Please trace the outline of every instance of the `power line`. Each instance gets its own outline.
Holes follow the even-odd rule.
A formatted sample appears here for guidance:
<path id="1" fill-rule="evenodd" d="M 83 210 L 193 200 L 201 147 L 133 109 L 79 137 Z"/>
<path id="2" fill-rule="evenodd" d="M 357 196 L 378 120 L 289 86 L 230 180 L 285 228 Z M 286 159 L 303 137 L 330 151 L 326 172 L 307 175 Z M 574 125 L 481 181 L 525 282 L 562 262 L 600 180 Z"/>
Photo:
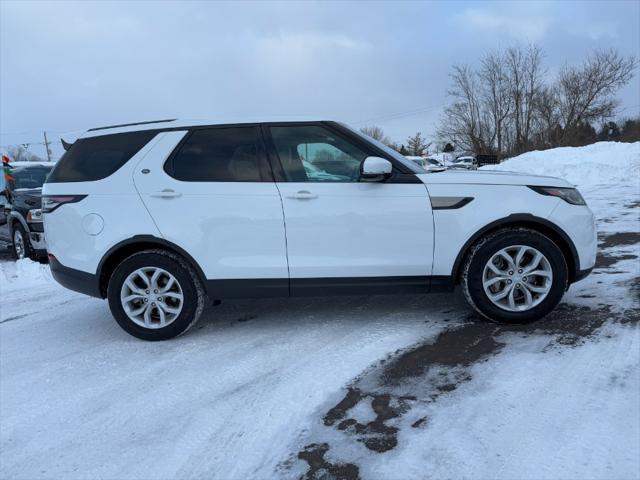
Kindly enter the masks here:
<path id="1" fill-rule="evenodd" d="M 411 116 L 419 115 L 437 109 L 444 107 L 447 104 L 441 104 L 439 105 L 419 108 L 400 112 L 392 113 L 355 122 L 353 122 L 357 125 L 374 122 L 380 122 L 394 120 Z"/>

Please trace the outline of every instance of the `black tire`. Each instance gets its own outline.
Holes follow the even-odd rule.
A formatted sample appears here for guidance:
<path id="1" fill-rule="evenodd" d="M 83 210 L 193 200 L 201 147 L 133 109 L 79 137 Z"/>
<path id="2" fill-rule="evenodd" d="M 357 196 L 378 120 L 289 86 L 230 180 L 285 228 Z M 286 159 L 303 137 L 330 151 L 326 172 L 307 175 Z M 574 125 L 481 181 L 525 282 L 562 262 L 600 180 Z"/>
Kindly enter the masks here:
<path id="1" fill-rule="evenodd" d="M 29 235 L 22 225 L 22 224 L 16 221 L 13 225 L 12 238 L 12 252 L 16 260 L 23 258 L 27 258 L 34 259 L 34 254 L 33 250 L 31 246 Z M 24 256 L 21 257 L 16 248 L 15 235 L 21 235 L 23 241 L 24 249 Z"/>
<path id="2" fill-rule="evenodd" d="M 128 333 L 140 339 L 151 341 L 157 341 L 171 339 L 187 332 L 198 320 L 204 308 L 205 302 L 205 293 L 201 282 L 193 268 L 181 257 L 171 252 L 153 249 L 133 254 L 120 263 L 109 280 L 107 292 L 109 306 L 113 316 L 120 326 Z M 146 328 L 132 321 L 125 311 L 120 299 L 120 295 L 124 282 L 131 273 L 140 268 L 157 267 L 165 270 L 175 277 L 181 287 L 184 298 L 184 303 L 181 311 L 173 322 L 164 327 L 155 329 Z"/>
<path id="3" fill-rule="evenodd" d="M 538 320 L 552 311 L 558 304 L 567 288 L 568 276 L 568 269 L 566 260 L 560 248 L 549 238 L 534 230 L 518 227 L 500 229 L 482 239 L 473 246 L 466 258 L 462 274 L 462 285 L 465 296 L 472 307 L 485 318 L 498 323 L 523 324 Z M 515 312 L 503 309 L 493 303 L 486 294 L 483 285 L 483 270 L 493 255 L 502 249 L 514 245 L 523 245 L 533 247 L 545 256 L 551 267 L 553 276 L 550 289 L 546 297 L 538 304 L 528 310 Z"/>

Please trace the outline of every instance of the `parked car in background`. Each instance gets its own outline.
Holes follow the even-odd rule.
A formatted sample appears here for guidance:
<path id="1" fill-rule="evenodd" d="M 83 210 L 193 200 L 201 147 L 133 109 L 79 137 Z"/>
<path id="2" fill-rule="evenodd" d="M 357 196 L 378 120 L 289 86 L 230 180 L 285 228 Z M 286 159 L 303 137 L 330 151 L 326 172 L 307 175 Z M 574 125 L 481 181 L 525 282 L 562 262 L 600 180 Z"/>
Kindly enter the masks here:
<path id="1" fill-rule="evenodd" d="M 2 207 L 5 222 L 2 222 L 0 216 L 0 239 L 9 245 L 17 259 L 25 258 L 40 259 L 46 258 L 46 245 L 43 226 L 41 203 L 41 191 L 43 183 L 53 167 L 53 163 L 37 162 L 12 162 L 11 174 L 13 180 L 5 181 L 4 188 L 0 193 L 3 203 Z"/>
<path id="2" fill-rule="evenodd" d="M 425 157 L 425 165 L 423 168 L 428 171 L 433 172 L 437 172 L 446 170 L 446 167 L 439 161 L 433 158 L 431 158 L 427 157 L 426 159 Z"/>
<path id="3" fill-rule="evenodd" d="M 448 168 L 454 169 L 477 170 L 478 166 L 476 158 L 473 156 L 462 156 L 457 158 L 450 164 Z"/>
<path id="4" fill-rule="evenodd" d="M 7 218 L 5 210 L 6 201 L 6 197 L 4 195 L 0 195 L 0 228 L 6 224 Z M 4 185 L 0 185 L 0 191 L 4 191 Z"/>
<path id="5" fill-rule="evenodd" d="M 433 172 L 442 171 L 446 169 L 442 163 L 435 159 L 426 157 L 416 156 L 404 156 L 408 159 L 421 167 L 428 172 Z"/>
<path id="6" fill-rule="evenodd" d="M 460 284 L 469 303 L 482 315 L 497 322 L 522 323 L 537 320 L 554 309 L 571 284 L 585 277 L 595 265 L 596 251 L 595 218 L 578 191 L 565 180 L 524 174 L 454 171 L 431 174 L 387 146 L 335 121 L 287 122 L 282 121 L 226 124 L 161 121 L 89 130 L 73 144 L 57 164 L 43 187 L 43 211 L 51 273 L 64 287 L 107 300 L 114 318 L 125 331 L 144 340 L 165 340 L 186 332 L 198 319 L 208 299 L 390 293 L 420 293 L 450 291 Z"/>

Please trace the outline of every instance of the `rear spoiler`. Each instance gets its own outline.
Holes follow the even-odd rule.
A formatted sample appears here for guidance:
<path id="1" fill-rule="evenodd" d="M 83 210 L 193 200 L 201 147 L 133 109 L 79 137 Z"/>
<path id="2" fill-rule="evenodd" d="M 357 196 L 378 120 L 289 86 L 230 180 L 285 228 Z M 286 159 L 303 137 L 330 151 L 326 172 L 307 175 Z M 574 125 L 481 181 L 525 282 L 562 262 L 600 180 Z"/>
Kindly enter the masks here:
<path id="1" fill-rule="evenodd" d="M 73 144 L 74 143 L 69 143 L 65 141 L 65 140 L 61 138 L 61 140 L 60 138 L 63 147 L 65 151 L 68 151 L 71 147 Z"/>

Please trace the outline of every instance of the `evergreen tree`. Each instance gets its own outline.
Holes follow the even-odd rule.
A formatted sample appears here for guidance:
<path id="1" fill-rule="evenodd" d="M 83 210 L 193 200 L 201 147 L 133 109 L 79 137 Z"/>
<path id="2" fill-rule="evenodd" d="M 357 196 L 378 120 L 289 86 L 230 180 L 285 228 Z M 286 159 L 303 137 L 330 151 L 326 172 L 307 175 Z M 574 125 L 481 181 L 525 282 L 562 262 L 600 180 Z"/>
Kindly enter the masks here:
<path id="1" fill-rule="evenodd" d="M 633 142 L 640 141 L 640 117 L 635 119 L 629 119 L 624 122 L 621 133 L 620 137 L 620 141 L 627 142 Z"/>
<path id="2" fill-rule="evenodd" d="M 598 141 L 617 141 L 620 136 L 620 130 L 616 122 L 610 121 L 603 124 L 598 134 Z"/>
<path id="3" fill-rule="evenodd" d="M 422 136 L 421 132 L 418 132 L 413 136 L 408 137 L 407 142 L 407 147 L 408 155 L 417 156 L 423 156 L 425 152 L 431 143 L 427 143 Z"/>

